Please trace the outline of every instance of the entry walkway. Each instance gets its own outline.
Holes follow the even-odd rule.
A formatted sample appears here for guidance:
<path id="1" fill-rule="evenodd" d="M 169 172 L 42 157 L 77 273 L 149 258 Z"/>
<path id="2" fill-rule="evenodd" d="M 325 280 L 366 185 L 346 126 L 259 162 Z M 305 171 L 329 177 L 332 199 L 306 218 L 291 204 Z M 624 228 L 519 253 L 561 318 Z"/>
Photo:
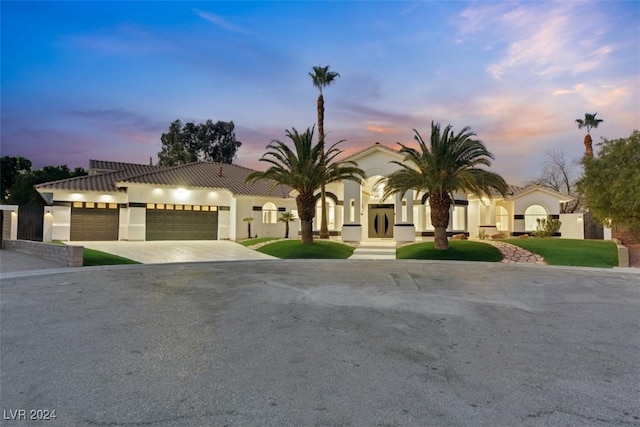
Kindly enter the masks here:
<path id="1" fill-rule="evenodd" d="M 506 242 L 491 240 L 485 240 L 484 242 L 496 247 L 503 255 L 502 263 L 531 263 L 541 265 L 545 265 L 547 264 L 543 257 L 518 246 Z"/>
<path id="2" fill-rule="evenodd" d="M 364 260 L 362 259 L 373 260 L 389 259 L 396 260 L 396 242 L 392 240 L 375 239 L 377 240 L 368 240 L 362 241 L 354 251 L 352 256 L 347 259 L 355 259 Z"/>

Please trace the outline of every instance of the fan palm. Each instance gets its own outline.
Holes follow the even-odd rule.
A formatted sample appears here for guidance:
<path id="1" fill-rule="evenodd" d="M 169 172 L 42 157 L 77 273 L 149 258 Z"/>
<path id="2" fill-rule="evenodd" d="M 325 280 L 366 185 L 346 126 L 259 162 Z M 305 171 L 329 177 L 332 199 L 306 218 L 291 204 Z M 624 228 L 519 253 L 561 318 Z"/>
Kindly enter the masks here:
<path id="1" fill-rule="evenodd" d="M 587 156 L 593 156 L 592 139 L 590 135 L 590 130 L 593 128 L 597 128 L 598 126 L 604 120 L 596 118 L 597 112 L 593 114 L 585 113 L 585 119 L 577 119 L 575 120 L 578 125 L 578 129 L 587 128 L 587 134 L 584 138 L 584 143 Z"/>
<path id="2" fill-rule="evenodd" d="M 274 188 L 281 185 L 290 187 L 297 192 L 296 201 L 299 217 L 301 221 L 301 233 L 302 243 L 307 244 L 313 243 L 313 235 L 312 224 L 315 213 L 315 192 L 323 185 L 333 182 L 344 180 L 352 180 L 360 183 L 365 176 L 364 172 L 353 162 L 336 163 L 335 158 L 343 152 L 337 148 L 342 141 L 337 142 L 325 150 L 324 140 L 320 139 L 315 146 L 312 142 L 314 130 L 309 128 L 301 134 L 294 127 L 291 131 L 287 130 L 286 135 L 293 144 L 293 150 L 285 143 L 274 139 L 267 147 L 267 151 L 260 160 L 272 165 L 265 171 L 255 171 L 248 176 L 246 182 L 252 182 L 262 179 L 272 180 Z"/>
<path id="3" fill-rule="evenodd" d="M 324 107 L 323 88 L 329 86 L 336 78 L 340 76 L 339 73 L 329 71 L 329 66 L 312 66 L 313 72 L 309 73 L 314 85 L 319 91 L 319 95 L 317 100 L 318 132 L 318 136 L 319 140 L 324 140 L 325 135 L 324 130 Z M 327 221 L 326 204 L 326 194 L 325 187 L 324 184 L 321 188 L 321 225 L 319 235 L 320 238 L 328 238 L 329 234 Z"/>
<path id="4" fill-rule="evenodd" d="M 455 135 L 450 124 L 441 131 L 439 123 L 431 122 L 430 146 L 425 142 L 418 131 L 414 129 L 415 139 L 419 145 L 419 150 L 400 144 L 401 148 L 400 152 L 405 156 L 404 162 L 392 161 L 401 168 L 382 180 L 386 182 L 384 194 L 385 198 L 396 192 L 402 194 L 411 189 L 428 194 L 431 208 L 431 222 L 434 228 L 434 248 L 442 250 L 450 249 L 446 232 L 449 222 L 453 193 L 457 191 L 471 192 L 491 197 L 491 191 L 495 190 L 505 196 L 507 184 L 501 176 L 478 167 L 482 165 L 490 167 L 493 156 L 480 140 L 473 139 L 476 135 L 467 126 Z"/>
<path id="5" fill-rule="evenodd" d="M 285 233 L 284 238 L 287 239 L 289 238 L 289 233 L 290 229 L 289 224 L 290 222 L 295 220 L 295 216 L 290 212 L 283 212 L 278 220 L 278 221 L 286 223 L 285 224 Z"/>

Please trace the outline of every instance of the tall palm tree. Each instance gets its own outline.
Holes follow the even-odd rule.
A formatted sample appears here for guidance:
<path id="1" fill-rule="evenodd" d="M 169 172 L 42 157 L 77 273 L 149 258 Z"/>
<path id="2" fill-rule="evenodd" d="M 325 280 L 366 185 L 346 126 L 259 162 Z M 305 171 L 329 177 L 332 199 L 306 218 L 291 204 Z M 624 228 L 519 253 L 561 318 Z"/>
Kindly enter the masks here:
<path id="1" fill-rule="evenodd" d="M 434 249 L 445 250 L 450 248 L 446 232 L 449 222 L 453 193 L 457 191 L 465 191 L 491 197 L 491 190 L 496 190 L 504 196 L 508 186 L 501 176 L 478 167 L 482 165 L 490 167 L 493 156 L 480 140 L 473 139 L 476 135 L 467 126 L 455 135 L 450 124 L 441 131 L 440 124 L 432 122 L 429 147 L 415 128 L 415 139 L 419 145 L 419 150 L 400 144 L 401 152 L 405 157 L 403 162 L 392 161 L 401 168 L 382 180 L 386 182 L 384 198 L 396 192 L 402 194 L 411 189 L 429 194 L 431 210 L 431 222 L 434 228 Z"/>
<path id="2" fill-rule="evenodd" d="M 365 173 L 353 162 L 336 163 L 335 158 L 343 152 L 337 148 L 342 141 L 337 142 L 325 150 L 324 140 L 320 139 L 316 145 L 312 144 L 314 130 L 308 128 L 304 133 L 300 133 L 294 127 L 291 131 L 287 130 L 286 135 L 293 144 L 293 151 L 287 144 L 274 139 L 267 147 L 267 151 L 260 160 L 272 165 L 265 171 L 255 171 L 247 177 L 246 182 L 250 183 L 262 179 L 272 180 L 274 188 L 281 185 L 290 187 L 297 192 L 296 201 L 299 217 L 301 221 L 301 232 L 302 244 L 313 244 L 313 232 L 312 225 L 315 214 L 315 192 L 323 185 L 333 182 L 344 180 L 349 180 L 360 182 L 364 179 Z"/>
<path id="3" fill-rule="evenodd" d="M 578 125 L 578 129 L 587 128 L 587 134 L 584 138 L 585 151 L 587 156 L 593 156 L 592 139 L 590 135 L 590 130 L 593 128 L 597 128 L 598 126 L 604 120 L 596 118 L 597 112 L 593 114 L 585 113 L 585 119 L 577 119 L 575 120 Z"/>
<path id="4" fill-rule="evenodd" d="M 325 135 L 324 130 L 324 105 L 323 88 L 328 86 L 333 83 L 336 78 L 340 76 L 339 73 L 329 71 L 329 66 L 312 66 L 313 72 L 309 73 L 314 85 L 319 91 L 319 95 L 317 100 L 318 132 L 318 136 L 319 140 L 324 140 Z M 321 188 L 321 225 L 319 235 L 320 238 L 329 238 L 329 234 L 327 221 L 326 202 L 326 190 L 324 184 Z"/>

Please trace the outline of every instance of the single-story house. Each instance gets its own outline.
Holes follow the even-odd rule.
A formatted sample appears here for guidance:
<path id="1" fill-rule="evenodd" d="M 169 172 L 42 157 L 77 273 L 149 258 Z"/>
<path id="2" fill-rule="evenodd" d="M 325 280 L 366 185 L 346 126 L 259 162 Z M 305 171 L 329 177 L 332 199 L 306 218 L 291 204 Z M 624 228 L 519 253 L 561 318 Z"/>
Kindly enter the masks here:
<path id="1" fill-rule="evenodd" d="M 247 218 L 251 218 L 251 235 L 260 237 L 284 235 L 284 224 L 278 221 L 281 212 L 296 213 L 295 194 L 290 188 L 274 187 L 272 182 L 259 181 L 246 186 L 245 179 L 252 170 L 238 165 L 212 162 L 198 162 L 170 167 L 91 160 L 89 170 L 90 175 L 36 185 L 36 189 L 50 205 L 46 207 L 44 240 L 151 240 L 240 239 L 248 237 Z M 328 222 L 330 233 L 346 241 L 360 241 L 372 238 L 392 238 L 397 241 L 411 241 L 433 235 L 428 197 L 412 191 L 383 200 L 384 187 L 378 181 L 399 168 L 392 161 L 403 161 L 403 156 L 396 150 L 377 143 L 346 158 L 356 163 L 367 174 L 363 184 L 347 181 L 327 185 Z M 483 233 L 487 235 L 503 232 L 508 236 L 535 232 L 537 218 L 558 217 L 562 220 L 561 237 L 583 238 L 581 215 L 560 216 L 560 203 L 570 201 L 570 197 L 541 186 L 529 186 L 524 188 L 510 187 L 508 196 L 481 197 L 471 194 L 455 194 L 448 234 L 463 234 L 475 237 Z M 318 209 L 313 228 L 320 229 L 320 197 L 318 193 Z M 290 224 L 292 237 L 299 233 L 298 220 Z"/>

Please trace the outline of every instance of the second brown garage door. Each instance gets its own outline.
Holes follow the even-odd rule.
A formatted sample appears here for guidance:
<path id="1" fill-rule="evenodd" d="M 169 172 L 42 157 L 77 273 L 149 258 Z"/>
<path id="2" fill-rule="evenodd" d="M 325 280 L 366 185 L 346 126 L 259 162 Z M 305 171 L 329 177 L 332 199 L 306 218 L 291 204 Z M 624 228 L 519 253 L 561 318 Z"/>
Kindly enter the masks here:
<path id="1" fill-rule="evenodd" d="M 147 207 L 146 214 L 146 240 L 216 240 L 218 227 L 218 213 L 216 207 L 188 206 L 183 206 L 165 205 L 160 209 Z"/>

